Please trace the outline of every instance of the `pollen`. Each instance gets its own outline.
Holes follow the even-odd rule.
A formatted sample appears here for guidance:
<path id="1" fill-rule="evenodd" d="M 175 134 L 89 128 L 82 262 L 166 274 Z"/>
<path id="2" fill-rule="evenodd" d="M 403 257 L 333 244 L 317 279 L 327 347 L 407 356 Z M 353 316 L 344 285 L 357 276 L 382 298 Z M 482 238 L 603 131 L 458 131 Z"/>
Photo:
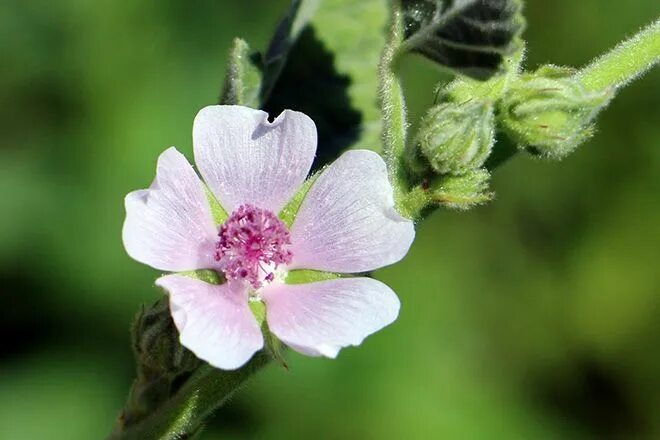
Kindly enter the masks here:
<path id="1" fill-rule="evenodd" d="M 272 282 L 275 278 L 275 271 L 279 266 L 290 263 L 293 255 L 289 249 L 291 242 L 289 230 L 283 222 L 274 214 L 270 211 L 258 208 L 248 204 L 244 204 L 234 211 L 225 223 L 220 227 L 219 240 L 216 244 L 216 250 L 215 259 L 228 280 L 243 280 L 249 282 L 253 289 L 258 289 L 266 283 Z"/>

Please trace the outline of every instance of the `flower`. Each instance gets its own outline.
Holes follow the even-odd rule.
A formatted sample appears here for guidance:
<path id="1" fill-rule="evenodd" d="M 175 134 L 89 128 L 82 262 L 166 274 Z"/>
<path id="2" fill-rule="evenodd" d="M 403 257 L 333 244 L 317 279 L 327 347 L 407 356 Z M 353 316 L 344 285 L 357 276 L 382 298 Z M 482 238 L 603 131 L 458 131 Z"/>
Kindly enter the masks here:
<path id="1" fill-rule="evenodd" d="M 365 337 L 393 322 L 399 313 L 399 300 L 391 289 L 379 281 L 365 277 L 336 275 L 368 272 L 396 262 L 405 256 L 414 238 L 413 223 L 396 212 L 385 164 L 379 154 L 364 150 L 349 151 L 317 175 L 310 187 L 305 181 L 315 154 L 317 138 L 315 123 L 303 113 L 286 110 L 271 123 L 264 112 L 240 106 L 209 106 L 198 112 L 193 125 L 193 142 L 195 159 L 205 186 L 183 155 L 172 146 L 160 155 L 155 179 L 150 188 L 129 193 L 125 199 L 126 217 L 123 229 L 123 243 L 130 257 L 162 271 L 181 272 L 210 269 L 224 275 L 225 283 L 214 284 L 180 273 L 164 275 L 155 282 L 169 294 L 171 312 L 183 345 L 200 358 L 221 369 L 237 369 L 265 345 L 262 330 L 248 303 L 259 300 L 265 304 L 268 329 L 281 341 L 304 355 L 335 357 L 343 346 L 359 345 Z M 322 281 L 294 284 L 286 282 L 293 272 L 323 274 Z M 290 226 L 283 220 L 282 211 L 291 200 L 302 201 Z M 226 212 L 213 208 L 216 199 Z M 224 214 L 219 225 L 216 210 Z"/>

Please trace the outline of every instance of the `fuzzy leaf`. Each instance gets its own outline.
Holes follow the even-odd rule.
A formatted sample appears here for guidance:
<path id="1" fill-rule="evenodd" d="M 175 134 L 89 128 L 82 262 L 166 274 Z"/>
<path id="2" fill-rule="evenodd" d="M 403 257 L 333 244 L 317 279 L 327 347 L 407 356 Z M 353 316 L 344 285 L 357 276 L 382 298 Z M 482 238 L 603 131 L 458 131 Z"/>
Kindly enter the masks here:
<path id="1" fill-rule="evenodd" d="M 261 67 L 263 74 L 263 79 L 260 96 L 260 104 L 265 104 L 283 69 L 286 64 L 289 53 L 302 31 L 307 25 L 319 4 L 321 0 L 294 0 L 286 16 L 279 24 L 271 40 L 268 48 L 261 61 Z"/>
<path id="2" fill-rule="evenodd" d="M 419 53 L 437 63 L 458 73 L 482 80 L 487 79 L 500 71 L 505 57 L 517 50 L 521 43 L 519 37 L 525 24 L 521 14 L 521 4 L 519 0 L 403 0 L 406 27 L 404 47 L 410 51 Z"/>
<path id="3" fill-rule="evenodd" d="M 351 147 L 356 148 L 378 149 L 381 142 L 381 121 L 376 86 L 378 79 L 377 67 L 386 38 L 389 13 L 389 0 L 325 0 L 311 22 L 321 40 L 334 55 L 334 63 L 337 71 L 349 78 L 347 92 L 351 106 L 361 114 L 356 143 Z"/>
<path id="4" fill-rule="evenodd" d="M 271 114 L 277 114 L 285 108 L 293 108 L 305 112 L 316 122 L 319 140 L 315 170 L 335 159 L 346 148 L 366 148 L 377 150 L 380 145 L 380 114 L 377 104 L 377 91 L 375 85 L 378 81 L 376 68 L 385 39 L 384 33 L 388 15 L 388 0 L 326 0 L 319 7 L 309 26 L 303 30 L 292 50 L 266 105 L 266 110 Z"/>
<path id="5" fill-rule="evenodd" d="M 301 32 L 305 28 L 321 0 L 294 0 L 286 15 L 278 25 L 269 44 L 265 54 L 251 53 L 249 46 L 244 40 L 236 38 L 230 48 L 229 57 L 223 90 L 220 100 L 220 104 L 237 104 L 255 108 L 263 107 L 279 77 L 282 70 L 285 65 L 290 51 Z"/>

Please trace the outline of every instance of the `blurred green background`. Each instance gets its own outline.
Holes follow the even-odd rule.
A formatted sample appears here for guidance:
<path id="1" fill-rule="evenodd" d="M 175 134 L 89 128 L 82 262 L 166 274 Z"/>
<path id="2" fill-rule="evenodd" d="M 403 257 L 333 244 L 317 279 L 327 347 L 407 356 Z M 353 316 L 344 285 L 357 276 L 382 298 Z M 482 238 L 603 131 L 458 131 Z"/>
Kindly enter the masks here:
<path id="1" fill-rule="evenodd" d="M 345 349 L 336 361 L 290 356 L 290 372 L 271 365 L 211 421 L 202 439 L 359 438 L 660 438 L 660 198 L 660 125 L 660 72 L 656 70 L 625 89 L 601 118 L 597 135 L 563 163 L 547 163 L 519 155 L 497 171 L 493 180 L 497 201 L 467 213 L 438 212 L 418 227 L 418 239 L 404 262 L 375 274 L 400 294 L 403 305 L 399 320 L 355 349 Z M 191 157 L 191 122 L 198 108 L 216 102 L 223 78 L 225 55 L 232 37 L 240 35 L 261 49 L 289 3 L 285 0 L 117 1 L 4 1 L 0 5 L 0 278 L 1 294 L 0 329 L 6 340 L 0 347 L 0 439 L 103 439 L 123 404 L 134 373 L 127 328 L 140 303 L 151 303 L 161 295 L 152 285 L 159 273 L 127 258 L 120 240 L 124 194 L 151 183 L 158 153 L 173 144 Z M 545 62 L 580 66 L 658 16 L 657 3 L 647 0 L 604 3 L 600 0 L 527 1 L 529 68 Z M 404 67 L 413 116 L 432 103 L 432 86 L 442 75 L 420 60 L 410 59 Z"/>

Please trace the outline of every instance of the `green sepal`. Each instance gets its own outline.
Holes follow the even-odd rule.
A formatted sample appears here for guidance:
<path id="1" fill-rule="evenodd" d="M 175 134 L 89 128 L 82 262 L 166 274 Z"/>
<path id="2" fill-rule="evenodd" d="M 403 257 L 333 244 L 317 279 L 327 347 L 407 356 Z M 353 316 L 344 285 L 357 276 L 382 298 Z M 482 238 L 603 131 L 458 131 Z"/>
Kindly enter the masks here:
<path id="1" fill-rule="evenodd" d="M 288 366 L 284 357 L 284 346 L 281 342 L 269 329 L 266 317 L 266 305 L 262 300 L 254 298 L 249 299 L 249 306 L 262 331 L 264 342 L 265 351 L 278 363 L 288 370 Z"/>
<path id="2" fill-rule="evenodd" d="M 260 300 L 251 298 L 248 302 L 250 309 L 260 326 L 262 326 L 266 319 L 266 306 L 264 302 Z"/>
<path id="3" fill-rule="evenodd" d="M 214 270 L 208 269 L 202 269 L 198 270 L 179 272 L 176 274 L 192 278 L 197 279 L 205 282 L 211 284 L 219 285 L 224 283 L 226 280 L 224 275 Z"/>
<path id="4" fill-rule="evenodd" d="M 289 369 L 288 365 L 284 356 L 285 351 L 286 347 L 270 330 L 268 326 L 267 320 L 264 320 L 261 326 L 262 331 L 264 338 L 264 342 L 265 348 L 269 355 L 280 365 L 287 370 Z"/>
<path id="5" fill-rule="evenodd" d="M 219 202 L 208 186 L 205 186 L 205 190 L 207 198 L 211 211 L 212 216 L 215 223 L 219 225 L 223 224 L 228 218 L 228 214 Z"/>
<path id="6" fill-rule="evenodd" d="M 311 283 L 330 280 L 341 278 L 344 275 L 336 273 L 307 269 L 298 269 L 289 271 L 285 280 L 285 284 L 300 284 Z"/>
<path id="7" fill-rule="evenodd" d="M 323 170 L 320 170 L 312 175 L 305 181 L 297 192 L 279 213 L 278 217 L 285 223 L 288 228 L 291 228 L 298 212 L 307 194 L 318 177 Z"/>

